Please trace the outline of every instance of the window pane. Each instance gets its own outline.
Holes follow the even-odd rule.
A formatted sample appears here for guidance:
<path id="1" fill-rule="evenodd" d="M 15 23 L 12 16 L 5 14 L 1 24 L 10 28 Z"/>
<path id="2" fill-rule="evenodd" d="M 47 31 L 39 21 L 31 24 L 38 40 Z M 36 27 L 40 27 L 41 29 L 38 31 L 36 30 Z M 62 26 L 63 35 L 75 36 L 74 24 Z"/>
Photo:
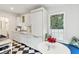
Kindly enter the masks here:
<path id="1" fill-rule="evenodd" d="M 63 21 L 64 17 L 63 19 L 64 14 L 56 14 L 58 15 L 54 15 L 50 16 L 50 28 L 53 29 L 63 29 Z"/>

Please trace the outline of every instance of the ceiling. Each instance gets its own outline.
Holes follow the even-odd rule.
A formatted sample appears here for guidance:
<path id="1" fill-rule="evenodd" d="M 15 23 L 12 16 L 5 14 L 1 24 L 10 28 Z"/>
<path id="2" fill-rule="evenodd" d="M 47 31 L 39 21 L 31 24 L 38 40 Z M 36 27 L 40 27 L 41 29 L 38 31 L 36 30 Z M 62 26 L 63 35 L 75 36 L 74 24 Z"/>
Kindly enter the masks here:
<path id="1" fill-rule="evenodd" d="M 0 10 L 3 11 L 13 13 L 18 14 L 22 14 L 28 12 L 29 12 L 29 10 L 39 7 L 41 6 L 39 4 L 35 5 L 37 4 L 0 4 Z M 11 8 L 14 8 L 12 11 Z"/>
<path id="2" fill-rule="evenodd" d="M 41 7 L 42 6 L 48 8 L 46 9 L 51 9 L 53 7 L 60 6 L 64 6 L 64 4 L 0 4 L 0 10 L 3 11 L 4 11 L 17 14 L 22 14 L 26 13 L 35 8 Z M 12 11 L 11 8 L 14 8 Z"/>

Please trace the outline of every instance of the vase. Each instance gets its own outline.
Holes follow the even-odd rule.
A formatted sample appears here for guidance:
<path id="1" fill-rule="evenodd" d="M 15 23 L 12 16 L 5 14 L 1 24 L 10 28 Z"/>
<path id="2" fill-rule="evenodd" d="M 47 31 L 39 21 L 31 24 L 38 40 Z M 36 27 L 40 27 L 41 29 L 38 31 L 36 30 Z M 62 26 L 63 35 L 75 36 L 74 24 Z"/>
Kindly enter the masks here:
<path id="1" fill-rule="evenodd" d="M 54 48 L 55 47 L 55 43 L 49 43 L 48 46 L 47 52 L 48 51 Z"/>

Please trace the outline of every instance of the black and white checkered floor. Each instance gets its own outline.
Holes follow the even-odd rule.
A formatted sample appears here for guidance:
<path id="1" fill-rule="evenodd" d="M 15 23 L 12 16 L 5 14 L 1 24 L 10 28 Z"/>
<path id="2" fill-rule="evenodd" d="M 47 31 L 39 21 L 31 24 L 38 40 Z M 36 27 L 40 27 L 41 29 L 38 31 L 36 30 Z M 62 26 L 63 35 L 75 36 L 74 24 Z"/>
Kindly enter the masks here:
<path id="1" fill-rule="evenodd" d="M 40 54 L 42 53 L 38 51 L 24 44 L 14 41 L 13 40 L 12 47 L 12 54 Z"/>

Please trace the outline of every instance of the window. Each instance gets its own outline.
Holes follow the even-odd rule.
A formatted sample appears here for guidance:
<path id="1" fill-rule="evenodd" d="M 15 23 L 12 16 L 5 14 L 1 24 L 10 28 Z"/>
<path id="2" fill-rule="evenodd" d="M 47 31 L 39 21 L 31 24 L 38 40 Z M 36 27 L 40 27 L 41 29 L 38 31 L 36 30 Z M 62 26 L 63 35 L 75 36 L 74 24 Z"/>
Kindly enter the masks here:
<path id="1" fill-rule="evenodd" d="M 50 28 L 53 29 L 63 29 L 63 14 L 60 14 L 56 15 L 52 15 L 50 18 L 51 23 Z"/>
<path id="2" fill-rule="evenodd" d="M 51 15 L 50 18 L 50 24 L 51 34 L 52 36 L 57 38 L 57 40 L 63 40 L 63 34 L 64 26 L 63 25 L 64 21 L 63 23 L 64 18 L 64 14 L 54 14 L 56 15 Z"/>

